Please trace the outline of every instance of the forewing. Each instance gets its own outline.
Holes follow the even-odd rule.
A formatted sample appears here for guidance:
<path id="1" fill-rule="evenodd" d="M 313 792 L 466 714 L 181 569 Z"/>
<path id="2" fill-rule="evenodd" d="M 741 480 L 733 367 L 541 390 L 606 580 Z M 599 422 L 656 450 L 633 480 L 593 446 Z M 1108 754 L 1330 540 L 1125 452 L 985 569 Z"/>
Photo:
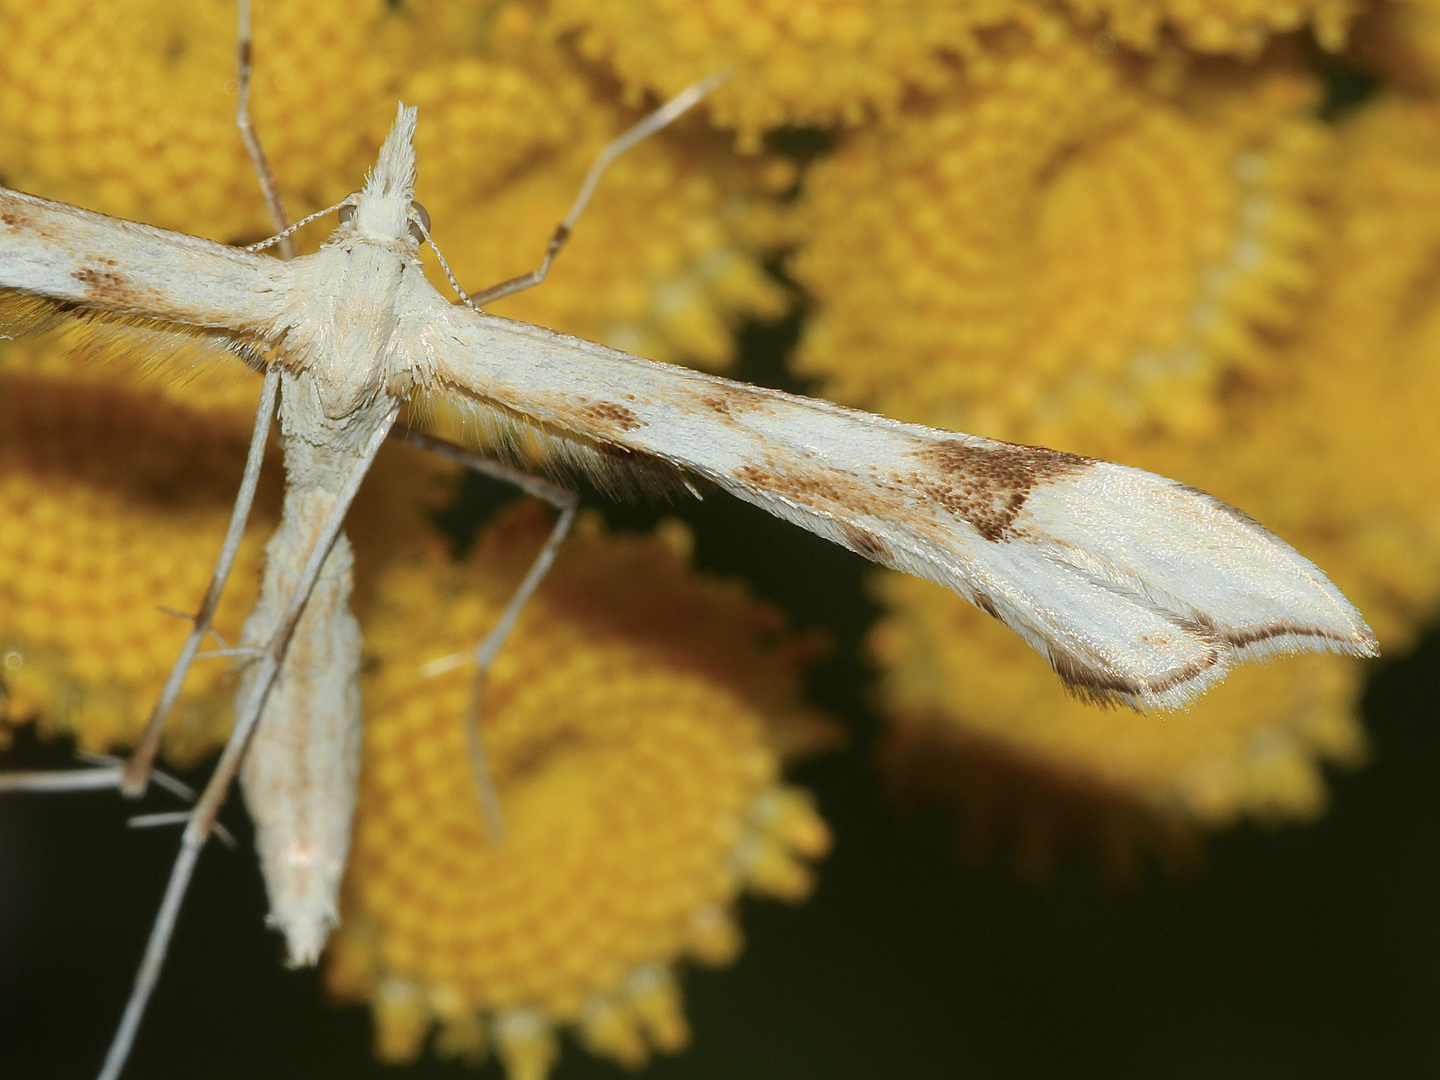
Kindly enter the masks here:
<path id="1" fill-rule="evenodd" d="M 1247 651 L 1333 650 L 1371 656 L 1376 642 L 1357 612 L 1320 570 L 1247 516 L 1192 488 L 1142 471 L 1045 449 L 1020 446 L 900 422 L 635 357 L 549 331 L 452 307 L 437 297 L 413 302 L 399 341 L 429 378 L 431 391 L 472 408 L 481 444 L 527 443 L 603 474 L 628 460 L 659 462 L 706 478 L 748 501 L 882 564 L 944 584 L 1007 624 L 1044 655 L 1073 691 L 1098 700 L 1167 708 L 1185 703 Z"/>
<path id="2" fill-rule="evenodd" d="M 213 334 L 241 340 L 262 339 L 272 317 L 279 263 L 273 259 L 191 236 L 123 220 L 0 188 L 0 292 L 11 300 L 30 301 L 31 316 L 42 306 L 72 315 L 89 313 L 103 318 L 200 335 Z"/>

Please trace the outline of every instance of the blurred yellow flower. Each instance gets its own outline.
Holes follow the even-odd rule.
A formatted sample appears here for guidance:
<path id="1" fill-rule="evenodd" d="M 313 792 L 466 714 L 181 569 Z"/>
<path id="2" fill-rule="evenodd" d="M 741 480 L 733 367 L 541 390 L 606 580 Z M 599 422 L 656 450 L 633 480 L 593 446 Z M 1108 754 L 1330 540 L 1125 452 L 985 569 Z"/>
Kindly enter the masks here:
<path id="1" fill-rule="evenodd" d="M 1032 6 L 1016 0 L 984 0 L 962 5 L 913 0 L 883 3 L 872 0 L 829 0 L 800 4 L 769 3 L 764 0 L 707 0 L 683 4 L 658 0 L 625 0 L 597 5 L 580 0 L 553 0 L 549 9 L 560 28 L 578 28 L 580 53 L 613 68 L 629 88 L 669 94 L 713 72 L 731 70 L 734 77 L 715 94 L 711 110 L 718 126 L 736 128 L 744 144 L 753 148 L 762 132 L 784 126 L 857 124 L 875 114 L 889 116 L 912 89 L 939 90 L 954 80 L 956 58 L 982 52 L 981 31 L 1017 21 L 1055 23 Z"/>
<path id="2" fill-rule="evenodd" d="M 281 190 L 295 218 L 332 204 L 358 188 L 393 117 L 396 98 L 420 106 L 418 195 L 432 214 L 436 237 L 463 282 L 473 291 L 533 269 L 600 148 L 642 114 L 614 104 L 606 84 L 576 62 L 524 2 L 379 6 L 359 17 L 351 4 L 331 0 L 318 4 L 256 4 L 253 111 Z M 272 232 L 235 126 L 234 22 L 229 8 L 135 0 L 119 5 L 66 0 L 55 4 L 0 3 L 0 31 L 9 45 L 0 59 L 0 167 L 9 186 L 105 212 L 225 241 L 255 240 Z M 758 260 L 775 235 L 764 204 L 771 187 L 790 183 L 790 172 L 776 162 L 727 160 L 723 140 L 694 123 L 646 141 L 613 167 L 546 287 L 498 303 L 494 310 L 655 358 L 722 367 L 732 358 L 731 326 L 746 317 L 778 318 L 789 306 L 784 291 L 764 273 Z M 333 220 L 307 230 L 310 244 L 326 236 Z"/>
<path id="3" fill-rule="evenodd" d="M 1167 31 L 1186 46 L 1199 52 L 1232 54 L 1249 58 L 1257 56 L 1274 36 L 1308 27 L 1322 48 L 1334 52 L 1345 46 L 1349 28 L 1363 8 L 1361 0 L 1208 0 L 1202 3 L 1191 0 L 1065 0 L 1068 7 L 1085 23 L 1100 22 L 1120 44 L 1147 51 L 1157 49 Z"/>
<path id="4" fill-rule="evenodd" d="M 464 718 L 473 678 L 468 669 L 424 680 L 423 665 L 481 637 L 494 622 L 549 528 L 545 516 L 529 505 L 498 520 L 462 566 L 432 559 L 393 566 L 380 579 L 364 624 L 373 663 L 365 684 L 367 717 L 361 794 L 340 930 L 329 959 L 329 983 L 339 994 L 371 1001 L 383 1060 L 412 1060 L 435 1023 L 439 1052 L 477 1058 L 491 1039 L 512 1080 L 543 1076 L 554 1053 L 554 1027 L 573 1025 L 589 1049 L 635 1067 L 654 1049 L 674 1053 L 689 1039 L 671 967 L 684 957 L 725 965 L 740 949 L 731 907 L 741 889 L 801 900 L 812 886 L 806 861 L 825 853 L 828 833 L 804 794 L 778 784 L 781 750 L 811 746 L 826 730 L 798 705 L 797 648 L 780 637 L 775 614 L 734 587 L 695 580 L 688 570 L 688 533 L 673 523 L 650 537 L 610 538 L 586 515 L 496 663 L 486 694 L 483 736 L 508 824 L 504 842 L 488 841 L 467 751 Z"/>
<path id="5" fill-rule="evenodd" d="M 224 535 L 245 452 L 244 434 L 206 424 L 202 417 L 119 386 L 0 374 L 0 620 L 5 698 L 0 703 L 0 722 L 13 724 L 37 718 L 46 734 L 70 734 L 88 751 L 108 750 L 135 742 L 188 630 L 184 615 L 197 606 Z M 168 752 L 191 762 L 222 741 L 229 724 L 227 661 L 200 662 L 173 718 Z M 248 531 L 237 562 L 235 586 L 229 590 L 216 619 L 217 631 L 232 642 L 253 600 L 267 524 L 263 514 Z"/>
<path id="6" fill-rule="evenodd" d="M 1436 243 L 1436 117 L 1429 107 L 1374 103 L 1336 131 L 1308 118 L 1316 97 L 1306 78 L 1277 63 L 1251 72 L 1211 64 L 1156 82 L 1076 80 L 1058 58 L 1042 66 L 1060 84 L 1098 87 L 1066 139 L 1063 120 L 1048 128 L 1051 144 L 990 115 L 1058 117 L 1067 93 L 1038 76 L 1005 93 L 977 92 L 962 108 L 924 113 L 908 125 L 863 134 L 814 171 L 806 196 L 807 242 L 794 265 L 822 306 L 800 354 L 806 371 L 829 379 L 842 398 L 916 419 L 1113 458 L 1193 482 L 1254 514 L 1321 564 L 1365 611 L 1389 649 L 1407 644 L 1440 597 L 1440 513 L 1432 496 L 1440 449 L 1425 413 L 1440 391 L 1430 335 L 1436 309 L 1428 261 Z M 888 759 L 913 784 L 970 802 L 973 815 L 1022 834 L 1021 859 L 1036 863 L 1082 819 L 1108 844 L 1117 828 L 1171 838 L 1187 824 L 1223 825 L 1240 815 L 1311 817 L 1324 806 L 1321 763 L 1359 761 L 1365 742 L 1355 714 L 1361 668 L 1349 661 L 1314 656 L 1241 669 L 1186 713 L 1164 718 L 1094 710 L 1066 698 L 1036 655 L 949 592 L 890 574 L 878 586 L 889 611 L 872 638 L 893 723 Z M 1106 62 L 1075 49 L 1072 63 L 1098 70 Z"/>
<path id="7" fill-rule="evenodd" d="M 1329 183 L 1332 136 L 1310 116 L 1317 91 L 1313 80 L 1284 66 L 1254 72 L 1218 63 L 1189 74 L 1159 63 L 1135 69 L 1099 55 L 1081 37 L 1016 43 L 988 81 L 977 80 L 894 125 L 861 132 L 808 174 L 797 230 L 803 238 L 790 268 L 818 305 L 795 362 L 803 374 L 819 377 L 826 395 L 889 415 L 1018 441 L 1053 444 L 1113 457 L 1143 429 L 1204 433 L 1218 424 L 1217 391 L 1226 379 L 1255 362 L 1265 336 L 1288 327 L 1312 284 L 1314 251 L 1321 237 L 1317 201 Z"/>

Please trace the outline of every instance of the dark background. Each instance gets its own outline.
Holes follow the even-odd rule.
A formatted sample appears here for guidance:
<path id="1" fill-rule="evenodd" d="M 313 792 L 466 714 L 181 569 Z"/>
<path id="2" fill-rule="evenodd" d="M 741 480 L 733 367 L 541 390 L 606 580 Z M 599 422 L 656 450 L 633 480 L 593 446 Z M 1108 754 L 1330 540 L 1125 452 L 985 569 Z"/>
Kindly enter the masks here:
<path id="1" fill-rule="evenodd" d="M 1199 871 L 1179 879 L 1152 865 L 1135 888 L 1112 890 L 1083 858 L 1063 861 L 1045 884 L 1023 884 L 1002 868 L 968 869 L 955 857 L 951 822 L 941 810 L 897 811 L 870 763 L 876 730 L 857 644 L 870 616 L 860 559 L 718 495 L 699 505 L 608 511 L 617 523 L 639 525 L 678 512 L 697 528 L 697 560 L 712 571 L 749 576 L 757 592 L 786 606 L 797 626 L 826 628 L 836 648 L 814 675 L 812 698 L 850 725 L 849 747 L 800 767 L 793 778 L 814 790 L 838 840 L 808 904 L 744 903 L 745 952 L 730 970 L 691 970 L 683 981 L 695 1040 L 689 1052 L 651 1064 L 647 1077 L 1008 1078 L 1399 1078 L 1440 1077 L 1440 634 L 1432 634 L 1413 655 L 1378 663 L 1363 705 L 1375 752 L 1367 769 L 1332 776 L 1333 807 L 1317 825 L 1276 829 L 1242 827 L 1209 839 Z M 176 847 L 176 830 L 128 831 L 123 821 L 135 809 L 109 794 L 0 798 L 0 1077 L 89 1077 L 96 1071 L 129 986 Z M 232 804 L 224 814 L 242 850 L 207 849 L 127 1077 L 499 1077 L 493 1060 L 480 1073 L 428 1057 L 406 1074 L 371 1059 L 368 1010 L 328 1004 L 313 973 L 282 969 L 279 939 L 264 928 L 265 901 L 242 810 Z M 783 383 L 775 364 L 794 326 L 751 334 L 745 377 Z M 626 1075 L 566 1040 L 558 1080 Z M 498 496 L 478 481 L 445 526 L 463 538 Z M 22 740 L 5 764 L 70 765 L 66 750 Z"/>

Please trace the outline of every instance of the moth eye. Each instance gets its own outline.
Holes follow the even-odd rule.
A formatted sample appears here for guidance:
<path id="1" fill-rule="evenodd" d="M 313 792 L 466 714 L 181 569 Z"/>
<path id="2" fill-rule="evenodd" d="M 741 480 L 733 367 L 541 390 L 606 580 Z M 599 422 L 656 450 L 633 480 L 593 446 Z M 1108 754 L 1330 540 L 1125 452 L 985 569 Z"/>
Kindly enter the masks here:
<path id="1" fill-rule="evenodd" d="M 340 206 L 338 213 L 339 221 L 342 225 L 347 224 L 353 220 L 355 216 L 357 207 L 353 204 L 347 203 Z"/>
<path id="2" fill-rule="evenodd" d="M 423 205 L 417 201 L 412 201 L 410 205 L 411 216 L 410 233 L 419 243 L 423 243 L 427 240 L 430 227 L 430 217 Z"/>

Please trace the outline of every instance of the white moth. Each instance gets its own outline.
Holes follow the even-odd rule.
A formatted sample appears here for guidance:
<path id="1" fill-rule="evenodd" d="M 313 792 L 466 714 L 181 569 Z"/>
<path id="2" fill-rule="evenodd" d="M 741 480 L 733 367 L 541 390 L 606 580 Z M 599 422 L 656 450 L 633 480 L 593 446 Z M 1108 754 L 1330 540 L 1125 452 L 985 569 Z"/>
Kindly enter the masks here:
<path id="1" fill-rule="evenodd" d="M 540 449 L 541 462 L 606 477 L 636 467 L 695 476 L 881 564 L 946 585 L 1017 632 L 1046 658 L 1067 686 L 1082 697 L 1150 709 L 1180 707 L 1242 660 L 1309 649 L 1375 656 L 1376 641 L 1356 610 L 1318 568 L 1246 515 L 1188 486 L 1122 465 L 914 425 L 650 361 L 448 301 L 427 282 L 417 253 L 429 227 L 413 198 L 415 110 L 401 107 L 372 173 L 321 250 L 290 262 L 0 189 L 0 291 L 86 317 L 136 321 L 220 343 L 267 371 L 267 393 L 277 385 L 288 482 L 280 526 L 270 545 L 261 595 L 241 642 L 254 653 L 238 695 L 236 731 L 194 816 L 106 1076 L 119 1072 L 192 867 L 229 780 L 241 765 L 276 921 L 296 963 L 314 962 L 333 923 L 358 769 L 358 628 L 348 610 L 351 552 L 339 528 L 345 507 L 402 406 L 459 408 L 470 415 L 477 443 L 487 450 Z"/>

